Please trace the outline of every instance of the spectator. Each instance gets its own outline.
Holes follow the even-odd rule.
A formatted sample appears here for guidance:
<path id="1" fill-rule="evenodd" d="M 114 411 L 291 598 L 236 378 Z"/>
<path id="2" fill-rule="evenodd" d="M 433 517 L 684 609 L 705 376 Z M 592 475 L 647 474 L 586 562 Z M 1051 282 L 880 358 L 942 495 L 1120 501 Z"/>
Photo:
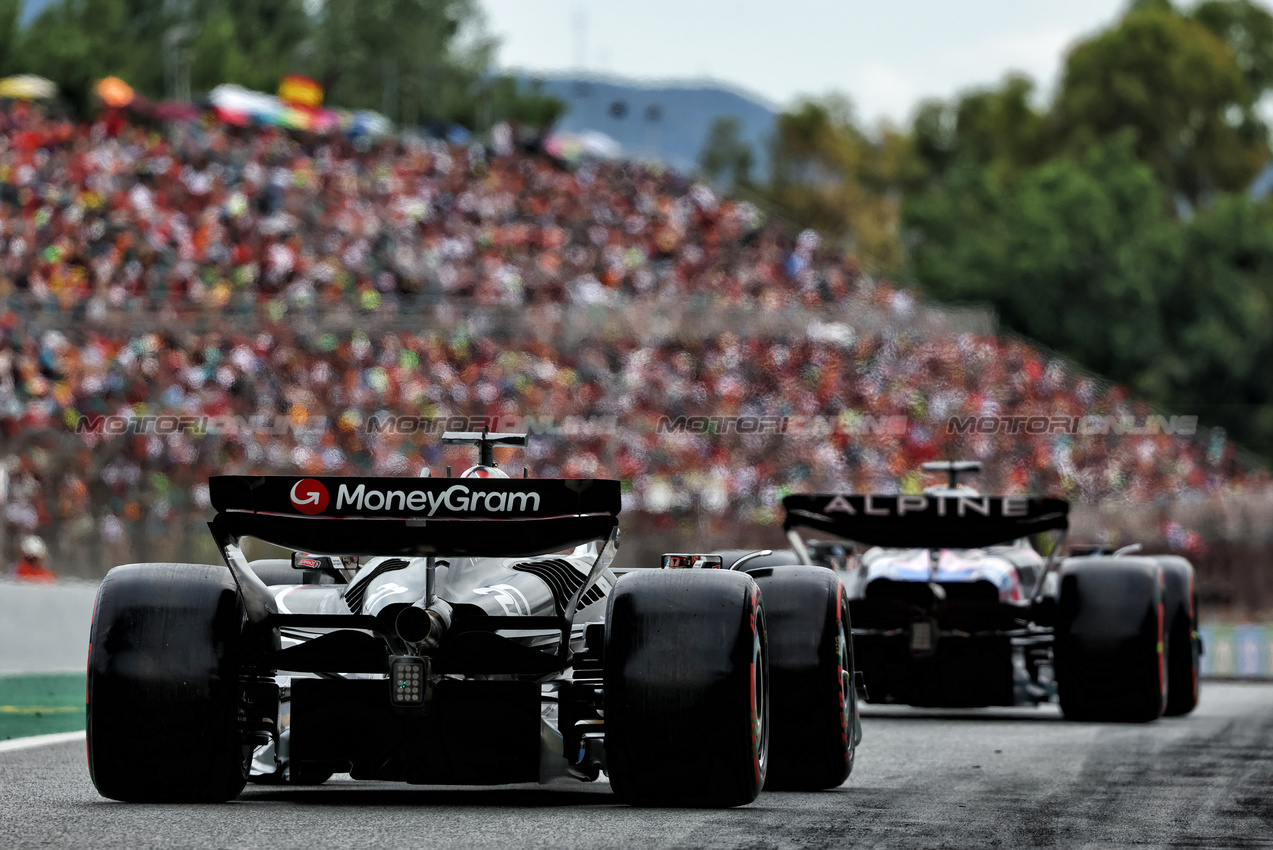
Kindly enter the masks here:
<path id="1" fill-rule="evenodd" d="M 19 558 L 12 568 L 13 575 L 19 581 L 27 582 L 50 583 L 57 581 L 57 574 L 46 568 L 47 549 L 44 543 L 37 535 L 27 535 L 22 539 L 19 549 Z"/>

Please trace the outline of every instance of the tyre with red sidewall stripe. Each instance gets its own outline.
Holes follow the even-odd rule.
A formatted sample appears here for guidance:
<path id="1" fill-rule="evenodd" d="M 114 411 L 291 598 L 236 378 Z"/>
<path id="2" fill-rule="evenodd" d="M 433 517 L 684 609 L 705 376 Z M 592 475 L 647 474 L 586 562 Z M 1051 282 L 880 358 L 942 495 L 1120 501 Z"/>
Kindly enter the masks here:
<path id="1" fill-rule="evenodd" d="M 850 625 L 847 594 L 838 574 L 825 568 L 810 566 L 779 566 L 749 570 L 762 591 L 769 639 L 771 744 L 766 790 L 817 790 L 837 787 L 849 779 L 859 736 Z"/>
<path id="2" fill-rule="evenodd" d="M 1164 581 L 1165 644 L 1167 679 L 1167 701 L 1164 715 L 1179 716 L 1188 714 L 1197 706 L 1200 694 L 1200 666 L 1201 644 L 1198 631 L 1196 583 L 1192 565 L 1183 557 L 1166 555 L 1154 557 L 1163 569 Z"/>
<path id="3" fill-rule="evenodd" d="M 244 787 L 247 768 L 245 744 L 238 725 L 239 680 L 243 625 L 243 602 L 228 568 L 187 564 L 132 564 L 112 569 L 99 588 L 90 635 L 87 702 L 87 739 L 91 779 L 102 796 L 129 802 L 219 802 L 235 798 Z"/>
<path id="4" fill-rule="evenodd" d="M 608 601 L 603 673 L 606 770 L 616 795 L 634 805 L 725 807 L 744 805 L 754 800 L 764 784 L 768 763 L 769 729 L 768 648 L 765 615 L 758 586 L 746 573 L 721 570 L 639 570 L 619 577 Z"/>
<path id="5" fill-rule="evenodd" d="M 1060 568 L 1054 655 L 1054 664 L 1061 709 L 1067 719 L 1085 721 L 1144 722 L 1158 719 L 1166 708 L 1167 680 L 1165 651 L 1164 574 L 1157 561 L 1148 557 L 1084 557 L 1065 560 Z"/>

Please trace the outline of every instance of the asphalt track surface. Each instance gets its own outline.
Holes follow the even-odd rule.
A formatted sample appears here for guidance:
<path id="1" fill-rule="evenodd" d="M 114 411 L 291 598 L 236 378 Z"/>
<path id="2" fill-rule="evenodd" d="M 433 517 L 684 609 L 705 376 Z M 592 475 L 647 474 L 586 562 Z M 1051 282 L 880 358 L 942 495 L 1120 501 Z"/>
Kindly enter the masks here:
<path id="1" fill-rule="evenodd" d="M 283 789 L 252 786 L 233 804 L 196 807 L 118 804 L 98 797 L 87 776 L 82 741 L 0 752 L 0 848 L 345 848 L 450 847 L 690 847 L 1273 847 L 1273 685 L 1207 683 L 1201 707 L 1190 717 L 1140 725 L 1065 723 L 1053 708 L 946 712 L 870 707 L 864 711 L 865 737 L 854 774 L 842 788 L 824 793 L 765 793 L 749 807 L 724 811 L 626 808 L 615 804 L 606 784 L 453 789 L 334 781 L 315 789 Z"/>

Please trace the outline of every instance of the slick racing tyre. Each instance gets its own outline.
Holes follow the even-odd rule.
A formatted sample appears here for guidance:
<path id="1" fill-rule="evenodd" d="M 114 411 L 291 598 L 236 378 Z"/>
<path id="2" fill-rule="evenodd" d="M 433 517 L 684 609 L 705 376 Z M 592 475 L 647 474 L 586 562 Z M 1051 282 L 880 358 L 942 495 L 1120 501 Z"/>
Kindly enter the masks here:
<path id="1" fill-rule="evenodd" d="M 1085 721 L 1143 722 L 1155 720 L 1163 713 L 1167 693 L 1164 649 L 1163 572 L 1156 561 L 1147 557 L 1086 557 L 1067 560 L 1060 569 L 1054 652 L 1055 671 L 1061 709 L 1067 719 Z"/>
<path id="2" fill-rule="evenodd" d="M 764 604 L 769 643 L 771 736 L 766 790 L 818 790 L 839 787 L 851 774 L 859 732 L 847 592 L 836 573 L 824 568 L 808 566 L 783 566 L 749 571 L 759 586 Z"/>
<path id="3" fill-rule="evenodd" d="M 1156 556 L 1157 561 L 1163 569 L 1164 583 L 1164 621 L 1167 682 L 1167 702 L 1164 714 L 1168 716 L 1181 716 L 1192 712 L 1198 703 L 1200 691 L 1200 645 L 1198 633 L 1196 591 L 1193 568 L 1186 559 L 1176 556 Z"/>
<path id="4" fill-rule="evenodd" d="M 237 720 L 243 606 L 235 582 L 226 567 L 180 564 L 132 564 L 112 569 L 99 589 L 90 636 L 88 675 L 87 735 L 90 775 L 101 795 L 128 802 L 219 802 L 235 798 L 245 786 L 247 760 Z"/>
<path id="5" fill-rule="evenodd" d="M 747 574 L 728 570 L 642 570 L 620 576 L 609 599 L 604 652 L 604 719 L 607 772 L 616 795 L 629 804 L 728 807 L 748 804 L 756 798 L 765 780 L 769 736 L 767 638 L 759 588 Z"/>

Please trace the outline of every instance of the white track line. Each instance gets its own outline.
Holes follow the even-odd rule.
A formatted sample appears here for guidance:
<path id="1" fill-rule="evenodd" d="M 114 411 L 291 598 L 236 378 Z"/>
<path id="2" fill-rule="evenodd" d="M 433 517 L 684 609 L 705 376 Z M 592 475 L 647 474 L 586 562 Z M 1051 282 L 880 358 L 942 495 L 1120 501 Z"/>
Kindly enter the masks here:
<path id="1" fill-rule="evenodd" d="M 84 740 L 85 736 L 85 731 L 71 732 L 41 735 L 5 741 L 0 741 L 0 753 L 16 751 L 45 746 Z"/>

